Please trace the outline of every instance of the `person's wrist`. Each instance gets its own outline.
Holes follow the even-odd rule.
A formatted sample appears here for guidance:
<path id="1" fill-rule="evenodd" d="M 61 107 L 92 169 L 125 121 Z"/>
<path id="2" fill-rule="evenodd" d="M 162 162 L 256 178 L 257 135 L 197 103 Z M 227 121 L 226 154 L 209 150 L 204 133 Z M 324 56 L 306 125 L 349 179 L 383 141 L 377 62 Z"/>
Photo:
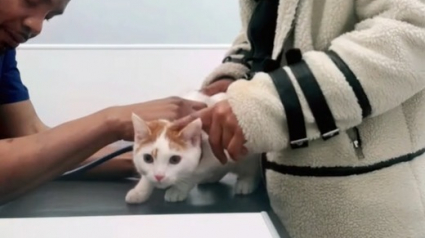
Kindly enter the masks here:
<path id="1" fill-rule="evenodd" d="M 103 110 L 99 112 L 100 115 L 102 119 L 102 123 L 105 127 L 107 131 L 109 136 L 113 137 L 113 141 L 117 141 L 123 139 L 122 131 L 125 126 L 125 124 L 120 115 L 118 106 L 114 107 L 110 107 Z"/>
<path id="2" fill-rule="evenodd" d="M 226 81 L 230 81 L 232 82 L 236 80 L 236 79 L 230 76 L 223 76 L 218 78 L 217 78 L 211 82 L 211 84 L 219 81 L 224 81 L 222 80 Z"/>

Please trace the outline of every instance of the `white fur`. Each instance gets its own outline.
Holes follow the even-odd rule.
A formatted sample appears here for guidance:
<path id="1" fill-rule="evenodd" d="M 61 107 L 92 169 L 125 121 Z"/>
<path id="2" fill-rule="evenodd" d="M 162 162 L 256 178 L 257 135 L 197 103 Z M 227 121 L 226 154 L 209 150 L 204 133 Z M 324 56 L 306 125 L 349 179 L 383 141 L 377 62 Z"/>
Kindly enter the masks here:
<path id="1" fill-rule="evenodd" d="M 201 183 L 212 183 L 217 182 L 229 172 L 235 173 L 238 177 L 235 187 L 235 194 L 248 194 L 253 192 L 259 183 L 260 177 L 260 172 L 259 155 L 249 155 L 241 159 L 237 162 L 232 162 L 231 158 L 224 166 L 214 156 L 208 141 L 208 135 L 202 131 L 202 123 L 199 118 L 189 124 L 180 132 L 183 138 L 187 139 L 188 148 L 182 151 L 170 148 L 169 141 L 164 132 L 154 143 L 146 145 L 141 148 L 135 146 L 133 155 L 136 168 L 142 177 L 138 184 L 126 194 L 126 203 L 141 203 L 148 200 L 154 188 L 167 189 L 165 196 L 165 200 L 169 202 L 176 202 L 185 200 L 193 187 Z M 212 106 L 216 103 L 227 98 L 226 94 L 222 93 L 209 97 L 197 92 L 190 92 L 183 97 L 190 100 L 205 102 L 208 106 Z M 135 130 L 135 145 L 146 136 L 150 133 L 146 123 L 142 119 L 133 114 L 133 123 Z M 159 150 L 157 156 L 151 164 L 144 161 L 144 154 L 150 154 L 155 149 Z M 177 164 L 170 164 L 170 157 L 174 155 L 180 156 L 182 160 Z M 164 176 L 164 178 L 159 182 L 154 175 Z"/>

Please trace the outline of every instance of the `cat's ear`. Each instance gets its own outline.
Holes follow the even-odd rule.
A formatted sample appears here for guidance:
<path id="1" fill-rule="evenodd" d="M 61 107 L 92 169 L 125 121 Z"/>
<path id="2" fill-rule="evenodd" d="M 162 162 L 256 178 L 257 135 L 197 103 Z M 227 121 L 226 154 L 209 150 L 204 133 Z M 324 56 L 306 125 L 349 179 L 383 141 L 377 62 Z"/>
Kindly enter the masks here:
<path id="1" fill-rule="evenodd" d="M 200 118 L 198 118 L 187 125 L 180 131 L 179 136 L 182 138 L 187 141 L 190 141 L 195 144 L 198 144 L 200 141 L 202 130 L 202 122 Z"/>
<path id="2" fill-rule="evenodd" d="M 150 136 L 151 132 L 148 126 L 144 120 L 134 113 L 132 113 L 132 121 L 134 129 L 134 133 L 135 137 L 134 138 L 135 142 L 137 142 L 144 139 L 148 136 Z"/>

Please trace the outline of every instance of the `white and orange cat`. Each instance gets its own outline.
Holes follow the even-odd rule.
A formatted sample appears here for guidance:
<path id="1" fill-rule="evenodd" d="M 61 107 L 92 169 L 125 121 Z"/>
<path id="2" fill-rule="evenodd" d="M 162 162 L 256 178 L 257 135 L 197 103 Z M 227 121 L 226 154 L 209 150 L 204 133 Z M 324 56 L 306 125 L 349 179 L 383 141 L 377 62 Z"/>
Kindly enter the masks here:
<path id="1" fill-rule="evenodd" d="M 218 182 L 229 172 L 237 174 L 237 179 L 234 189 L 235 194 L 250 194 L 256 189 L 259 183 L 261 174 L 260 163 L 260 156 L 256 154 L 248 155 L 235 162 L 229 158 L 227 163 L 223 165 L 213 154 L 208 141 L 208 136 L 202 129 L 202 123 L 200 119 L 195 120 L 179 131 L 169 128 L 171 123 L 165 120 L 145 121 L 133 113 L 132 117 L 135 134 L 133 157 L 134 164 L 141 177 L 137 185 L 127 193 L 125 200 L 131 204 L 143 203 L 149 198 L 155 188 L 166 189 L 165 200 L 169 202 L 176 202 L 185 200 L 190 192 L 197 184 Z M 224 93 L 219 94 L 209 97 L 197 92 L 191 92 L 182 98 L 203 102 L 210 106 L 227 97 Z"/>

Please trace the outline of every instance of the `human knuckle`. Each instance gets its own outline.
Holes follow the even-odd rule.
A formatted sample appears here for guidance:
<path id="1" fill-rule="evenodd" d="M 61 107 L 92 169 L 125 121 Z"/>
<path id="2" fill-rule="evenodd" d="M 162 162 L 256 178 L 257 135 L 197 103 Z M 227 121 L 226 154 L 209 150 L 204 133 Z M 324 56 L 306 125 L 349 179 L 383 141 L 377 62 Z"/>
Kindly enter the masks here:
<path id="1" fill-rule="evenodd" d="M 226 125 L 231 126 L 232 126 L 232 127 L 237 125 L 237 123 L 233 120 L 234 119 L 230 117 L 226 117 L 225 120 Z"/>
<path id="2" fill-rule="evenodd" d="M 218 117 L 222 117 L 221 118 L 226 116 L 226 112 L 225 109 L 224 111 L 222 107 L 218 107 L 215 109 L 215 113 Z"/>
<path id="3" fill-rule="evenodd" d="M 183 99 L 177 96 L 170 96 L 169 98 L 168 96 L 168 101 L 172 104 L 179 105 L 181 102 L 182 100 Z"/>
<path id="4" fill-rule="evenodd" d="M 185 100 L 182 98 L 177 97 L 177 98 L 174 99 L 176 104 L 180 106 L 184 106 L 185 104 Z"/>

